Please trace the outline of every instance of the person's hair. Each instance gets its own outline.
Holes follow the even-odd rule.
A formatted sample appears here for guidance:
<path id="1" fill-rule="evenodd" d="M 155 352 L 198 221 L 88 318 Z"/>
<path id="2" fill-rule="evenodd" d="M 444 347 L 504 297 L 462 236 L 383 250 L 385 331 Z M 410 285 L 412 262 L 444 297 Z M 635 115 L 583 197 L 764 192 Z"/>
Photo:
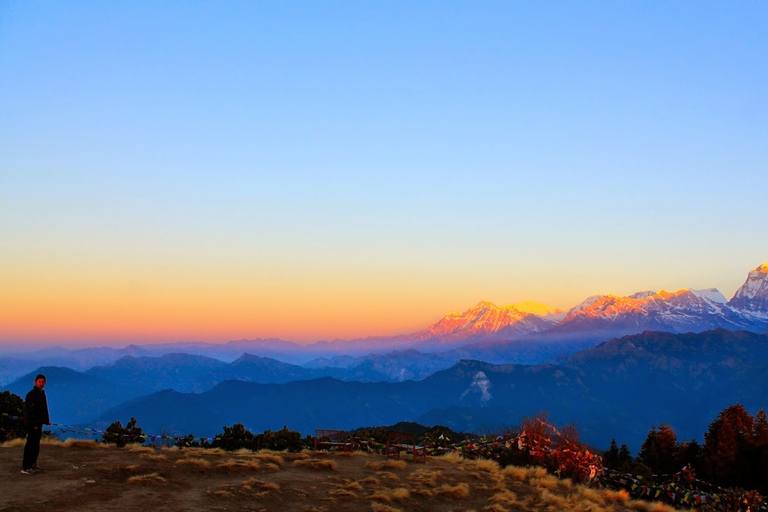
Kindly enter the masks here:
<path id="1" fill-rule="evenodd" d="M 38 374 L 35 379 L 35 381 L 42 379 L 47 381 L 46 376 L 42 374 Z"/>

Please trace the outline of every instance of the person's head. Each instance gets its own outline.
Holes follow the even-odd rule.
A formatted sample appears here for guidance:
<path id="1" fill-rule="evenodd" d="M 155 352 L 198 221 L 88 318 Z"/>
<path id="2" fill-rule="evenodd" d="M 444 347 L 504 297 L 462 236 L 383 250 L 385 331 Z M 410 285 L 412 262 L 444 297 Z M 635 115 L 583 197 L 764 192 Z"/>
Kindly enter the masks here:
<path id="1" fill-rule="evenodd" d="M 42 390 L 46 383 L 46 379 L 45 375 L 41 374 L 38 374 L 35 379 L 35 384 L 34 382 L 35 387 Z"/>

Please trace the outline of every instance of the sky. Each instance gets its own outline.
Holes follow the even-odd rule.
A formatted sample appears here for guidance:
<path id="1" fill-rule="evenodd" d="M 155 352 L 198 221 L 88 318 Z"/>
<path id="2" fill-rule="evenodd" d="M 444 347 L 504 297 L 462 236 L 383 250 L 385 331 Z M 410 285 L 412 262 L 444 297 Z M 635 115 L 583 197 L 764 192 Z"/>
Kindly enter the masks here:
<path id="1" fill-rule="evenodd" d="M 630 294 L 642 290 L 718 287 L 729 298 L 758 264 L 768 261 L 766 174 L 768 159 L 768 2 L 660 2 L 230 1 L 47 2 L 0 0 L 0 345 L 37 344 L 92 345 L 278 337 L 299 342 L 410 333 L 485 299 L 500 305 L 532 300 L 565 309 L 596 293 Z"/>

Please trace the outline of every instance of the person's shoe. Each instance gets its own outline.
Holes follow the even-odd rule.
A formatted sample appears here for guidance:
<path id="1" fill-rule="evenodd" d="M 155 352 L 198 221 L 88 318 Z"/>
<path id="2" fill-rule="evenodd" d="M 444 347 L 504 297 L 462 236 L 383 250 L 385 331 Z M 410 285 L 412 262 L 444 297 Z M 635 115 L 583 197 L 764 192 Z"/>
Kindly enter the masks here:
<path id="1" fill-rule="evenodd" d="M 34 474 L 34 471 L 31 469 L 23 469 L 22 468 L 21 473 L 26 475 L 30 475 Z"/>
<path id="2" fill-rule="evenodd" d="M 35 471 L 43 471 L 43 468 L 35 464 L 31 469 Z"/>

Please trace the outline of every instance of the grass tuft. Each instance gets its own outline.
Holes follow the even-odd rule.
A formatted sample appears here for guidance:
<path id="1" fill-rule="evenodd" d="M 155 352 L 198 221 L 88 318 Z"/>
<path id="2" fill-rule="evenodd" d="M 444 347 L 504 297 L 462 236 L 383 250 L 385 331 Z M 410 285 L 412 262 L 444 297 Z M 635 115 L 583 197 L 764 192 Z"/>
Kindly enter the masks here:
<path id="1" fill-rule="evenodd" d="M 345 489 L 337 489 L 329 492 L 329 496 L 336 498 L 356 498 L 359 496 L 355 492 Z"/>
<path id="2" fill-rule="evenodd" d="M 168 481 L 166 479 L 155 472 L 156 473 L 152 473 L 132 476 L 128 478 L 127 482 L 133 484 L 164 484 Z"/>
<path id="3" fill-rule="evenodd" d="M 440 460 L 446 462 L 455 464 L 462 463 L 466 461 L 461 455 L 460 453 L 456 452 L 450 452 L 450 453 L 437 457 L 439 461 Z"/>
<path id="4" fill-rule="evenodd" d="M 371 476 L 370 476 L 358 481 L 360 484 L 369 485 L 378 485 L 380 484 L 380 480 L 378 478 Z"/>
<path id="5" fill-rule="evenodd" d="M 238 459 L 229 459 L 222 463 L 221 463 L 216 466 L 217 469 L 234 470 L 259 470 L 260 466 L 258 462 Z"/>
<path id="6" fill-rule="evenodd" d="M 420 469 L 413 472 L 408 478 L 411 483 L 415 485 L 422 486 L 436 487 L 438 480 L 442 474 L 441 472 L 427 469 Z"/>
<path id="7" fill-rule="evenodd" d="M 104 449 L 109 447 L 113 445 L 110 445 L 97 443 L 95 440 L 80 440 L 69 438 L 62 443 L 63 447 L 72 448 L 97 449 Z"/>
<path id="8" fill-rule="evenodd" d="M 402 512 L 402 509 L 396 508 L 380 503 L 374 501 L 371 505 L 371 510 L 374 512 Z"/>
<path id="9" fill-rule="evenodd" d="M 332 460 L 306 459 L 301 460 L 297 460 L 293 462 L 293 466 L 297 467 L 313 469 L 338 471 L 338 464 L 336 461 Z"/>
<path id="10" fill-rule="evenodd" d="M 408 499 L 411 497 L 411 493 L 409 489 L 402 487 L 391 489 L 392 490 L 386 489 L 379 490 L 367 497 L 372 500 L 376 500 L 383 501 L 388 503 L 394 500 L 398 500 L 399 501 Z"/>
<path id="11" fill-rule="evenodd" d="M 177 460 L 174 464 L 178 466 L 190 466 L 202 469 L 208 468 L 212 465 L 210 462 L 204 459 L 200 458 L 186 458 Z"/>
<path id="12" fill-rule="evenodd" d="M 210 490 L 206 492 L 209 495 L 222 498 L 231 498 L 235 496 L 232 492 L 225 490 L 214 490 L 212 491 Z"/>
<path id="13" fill-rule="evenodd" d="M 477 460 L 471 461 L 471 465 L 475 468 L 480 471 L 484 471 L 490 473 L 497 473 L 501 471 L 501 467 L 499 465 L 496 461 L 483 459 L 479 459 Z"/>
<path id="14" fill-rule="evenodd" d="M 508 504 L 513 504 L 517 503 L 517 495 L 513 492 L 509 490 L 506 490 L 499 492 L 490 497 L 490 501 L 497 503 Z"/>
<path id="15" fill-rule="evenodd" d="M 166 455 L 164 454 L 153 454 L 145 453 L 147 454 L 142 454 L 141 453 L 140 458 L 151 461 L 156 462 L 166 462 L 168 459 Z"/>
<path id="16" fill-rule="evenodd" d="M 438 488 L 434 491 L 436 495 L 441 496 L 445 496 L 460 499 L 466 499 L 469 497 L 470 493 L 469 485 L 465 483 L 460 483 L 454 486 L 444 485 Z"/>
<path id="17" fill-rule="evenodd" d="M 353 491 L 361 491 L 363 490 L 363 486 L 358 482 L 351 482 L 344 487 L 345 489 Z"/>
<path id="18" fill-rule="evenodd" d="M 5 448 L 10 448 L 21 447 L 25 446 L 26 442 L 26 440 L 21 438 L 16 438 L 7 441 L 1 444 L 0 443 L 0 447 Z"/>
<path id="19" fill-rule="evenodd" d="M 127 443 L 123 449 L 128 451 L 146 453 L 155 451 L 155 449 L 151 447 L 142 445 L 137 443 Z"/>
<path id="20" fill-rule="evenodd" d="M 407 469 L 407 462 L 400 460 L 388 460 L 383 462 L 369 461 L 365 462 L 365 466 L 373 469 L 378 471 L 381 470 L 403 470 Z"/>
<path id="21" fill-rule="evenodd" d="M 285 462 L 284 458 L 280 455 L 273 452 L 265 451 L 261 451 L 256 454 L 255 458 L 261 462 L 265 462 L 273 464 L 280 467 L 284 466 Z"/>

